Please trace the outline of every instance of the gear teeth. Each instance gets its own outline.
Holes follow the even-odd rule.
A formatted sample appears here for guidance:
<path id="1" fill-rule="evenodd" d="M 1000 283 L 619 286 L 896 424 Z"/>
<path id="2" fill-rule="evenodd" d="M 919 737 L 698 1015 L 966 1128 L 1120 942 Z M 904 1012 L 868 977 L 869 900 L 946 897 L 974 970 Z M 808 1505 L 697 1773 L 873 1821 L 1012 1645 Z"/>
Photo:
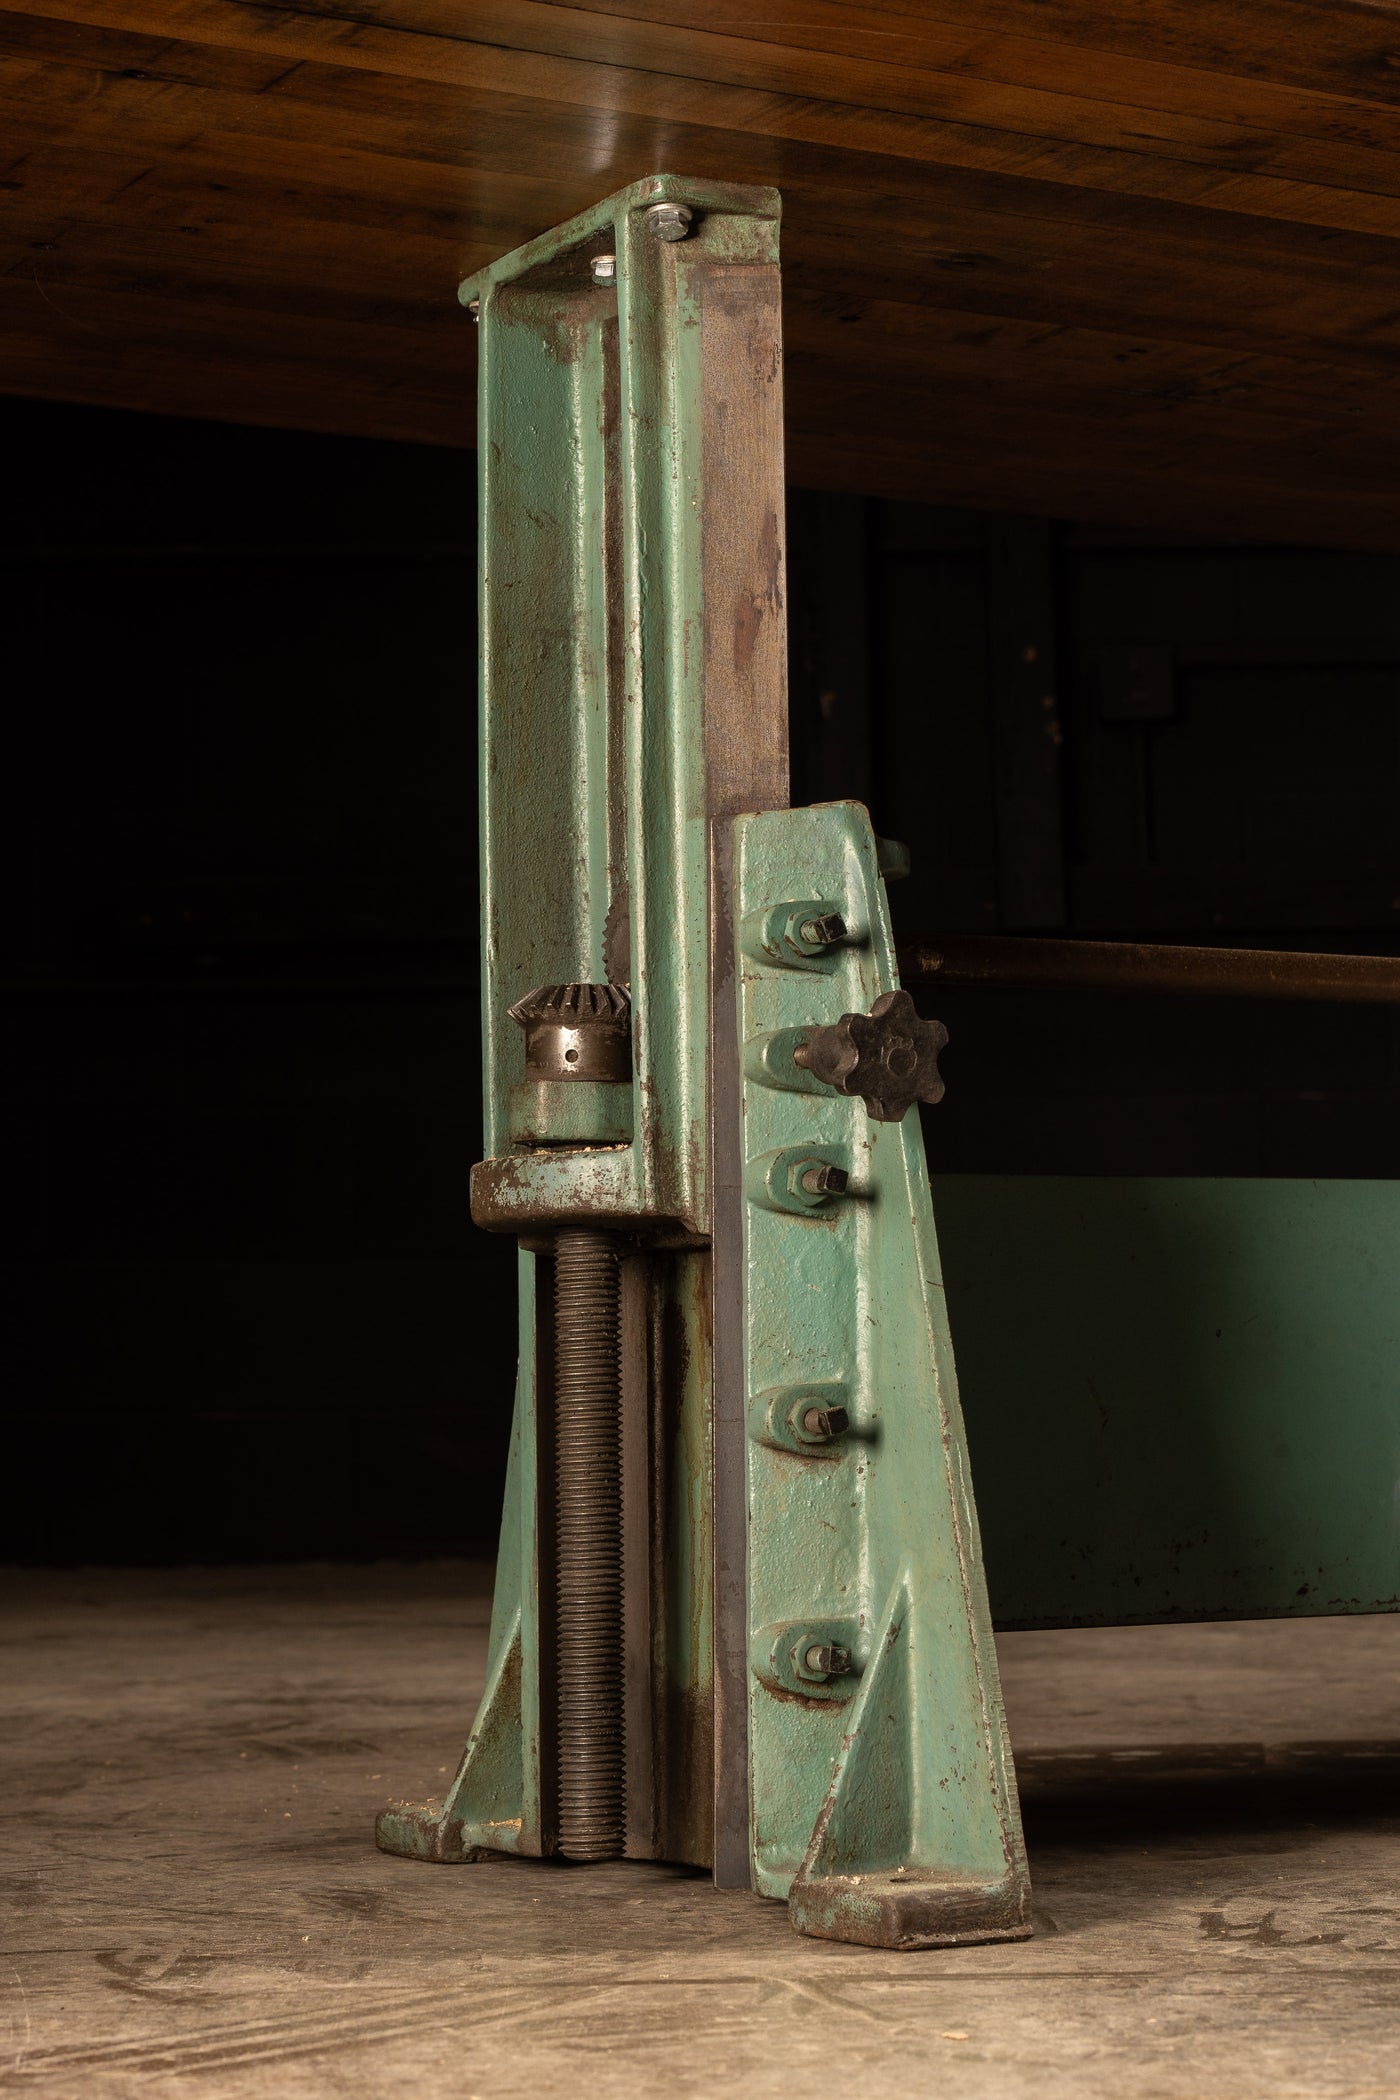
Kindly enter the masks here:
<path id="1" fill-rule="evenodd" d="M 566 1027 L 605 1026 L 622 1031 L 630 1027 L 630 1000 L 623 988 L 607 983 L 572 983 L 536 986 L 508 1008 L 510 1016 L 523 1026 L 545 1021 Z"/>

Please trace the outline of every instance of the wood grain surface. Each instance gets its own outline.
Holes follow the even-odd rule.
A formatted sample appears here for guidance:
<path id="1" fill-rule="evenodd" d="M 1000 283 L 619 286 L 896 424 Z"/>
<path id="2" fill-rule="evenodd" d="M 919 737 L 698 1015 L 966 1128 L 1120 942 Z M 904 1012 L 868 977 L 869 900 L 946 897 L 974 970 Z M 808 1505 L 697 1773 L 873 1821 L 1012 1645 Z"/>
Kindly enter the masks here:
<path id="1" fill-rule="evenodd" d="M 0 385 L 12 392 L 450 444 L 471 442 L 474 346 L 454 294 L 460 275 L 635 178 L 662 169 L 782 188 L 789 467 L 796 482 L 1009 510 L 1343 545 L 1400 548 L 1400 21 L 1393 7 L 1336 0 L 1113 0 L 774 0 L 758 14 L 739 0 L 610 0 L 607 9 L 530 0 L 50 0 L 44 13 L 0 13 Z"/>
<path id="2" fill-rule="evenodd" d="M 1030 1942 L 902 1954 L 798 1938 L 782 1905 L 712 1888 L 706 1875 L 653 1863 L 424 1865 L 375 1852 L 372 1819 L 385 1797 L 444 1788 L 483 1680 L 489 1573 L 456 1566 L 9 1572 L 1 1596 L 0 2093 L 42 2100 L 816 2100 L 1203 2100 L 1348 2100 L 1394 2094 L 1400 2031 L 1397 1618 L 1006 1635 L 999 1644 L 1035 1885 L 1036 1935 Z"/>

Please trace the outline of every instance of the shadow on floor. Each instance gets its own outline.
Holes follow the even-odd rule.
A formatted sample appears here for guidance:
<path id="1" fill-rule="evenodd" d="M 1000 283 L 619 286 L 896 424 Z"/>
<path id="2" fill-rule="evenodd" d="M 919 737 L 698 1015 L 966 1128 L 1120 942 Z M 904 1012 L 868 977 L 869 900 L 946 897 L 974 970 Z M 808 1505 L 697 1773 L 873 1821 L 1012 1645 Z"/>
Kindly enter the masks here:
<path id="1" fill-rule="evenodd" d="M 1285 1840 L 1324 1828 L 1400 1819 L 1400 1742 L 1323 1740 L 1282 1743 L 1191 1744 L 1018 1754 L 1016 1764 L 1028 1845 L 1143 1842 L 1255 1831 Z"/>

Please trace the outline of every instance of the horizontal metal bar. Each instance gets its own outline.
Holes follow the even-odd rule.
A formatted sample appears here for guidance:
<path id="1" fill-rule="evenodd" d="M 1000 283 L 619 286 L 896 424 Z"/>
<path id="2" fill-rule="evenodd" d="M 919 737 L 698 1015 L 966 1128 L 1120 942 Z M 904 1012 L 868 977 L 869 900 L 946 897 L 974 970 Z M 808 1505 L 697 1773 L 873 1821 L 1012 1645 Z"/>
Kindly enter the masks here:
<path id="1" fill-rule="evenodd" d="M 1091 991 L 1353 1003 L 1400 1003 L 1400 957 L 1025 937 L 965 935 L 921 935 L 899 945 L 898 963 L 902 981 L 964 987 Z"/>

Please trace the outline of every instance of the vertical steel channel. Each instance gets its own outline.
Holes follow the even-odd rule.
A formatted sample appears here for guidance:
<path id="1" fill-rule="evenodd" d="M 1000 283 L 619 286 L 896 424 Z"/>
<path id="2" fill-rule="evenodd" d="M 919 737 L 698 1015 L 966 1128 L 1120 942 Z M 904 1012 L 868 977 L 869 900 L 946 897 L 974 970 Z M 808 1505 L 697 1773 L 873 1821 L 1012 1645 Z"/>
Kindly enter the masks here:
<path id="1" fill-rule="evenodd" d="M 747 1580 L 747 1378 L 744 1352 L 743 1139 L 734 927 L 733 819 L 738 813 L 786 806 L 789 798 L 780 286 L 774 226 L 770 259 L 697 264 L 691 284 L 701 310 L 701 368 L 704 711 L 706 798 L 711 830 L 710 1144 L 713 1286 L 714 1878 L 720 1888 L 752 1885 Z"/>

